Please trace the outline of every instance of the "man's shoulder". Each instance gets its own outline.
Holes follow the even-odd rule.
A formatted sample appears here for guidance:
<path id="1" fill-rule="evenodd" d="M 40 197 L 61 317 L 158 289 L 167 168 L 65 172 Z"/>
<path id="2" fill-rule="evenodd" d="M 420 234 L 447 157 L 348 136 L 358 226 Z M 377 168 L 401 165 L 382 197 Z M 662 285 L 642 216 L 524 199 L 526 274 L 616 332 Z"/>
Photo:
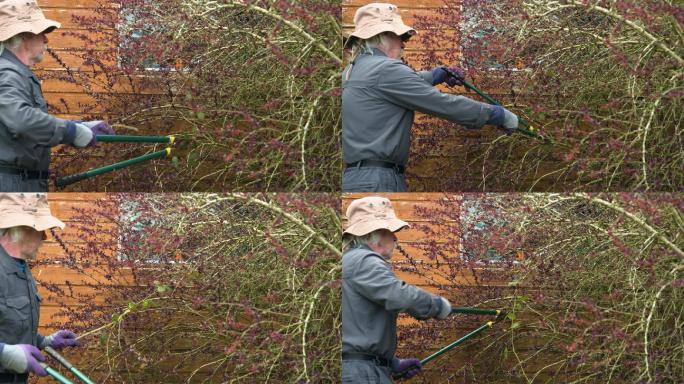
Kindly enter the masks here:
<path id="1" fill-rule="evenodd" d="M 22 64 L 18 63 L 13 57 L 6 52 L 3 52 L 0 56 L 0 76 L 21 77 L 28 77 L 32 75 L 32 71 L 27 67 Z"/>
<path id="2" fill-rule="evenodd" d="M 411 69 L 408 65 L 402 61 L 398 59 L 394 59 L 384 55 L 372 54 L 366 54 L 360 56 L 357 60 L 357 62 L 361 62 L 366 65 L 384 67 L 389 67 L 400 66 L 405 67 Z"/>
<path id="3" fill-rule="evenodd" d="M 12 81 L 21 83 L 28 75 L 22 68 L 15 63 L 9 60 L 0 57 L 0 79 L 4 82 Z"/>
<path id="4" fill-rule="evenodd" d="M 349 266 L 369 263 L 374 264 L 378 263 L 383 264 L 387 264 L 387 261 L 379 254 L 367 248 L 363 247 L 356 247 L 348 250 L 344 252 L 342 258 L 343 262 L 343 266 L 345 265 Z"/>
<path id="5" fill-rule="evenodd" d="M 381 258 L 382 258 L 382 256 L 368 248 L 364 247 L 354 247 L 346 250 L 343 254 L 343 258 L 345 257 L 350 258 L 354 258 L 370 256 L 377 256 Z"/>
<path id="6" fill-rule="evenodd" d="M 374 56 L 373 62 L 368 62 L 367 66 L 369 73 L 372 73 L 377 76 L 377 80 L 383 87 L 388 86 L 392 87 L 396 86 L 400 86 L 405 79 L 419 76 L 417 72 L 410 66 L 406 63 L 399 59 L 394 59 L 384 56 Z"/>

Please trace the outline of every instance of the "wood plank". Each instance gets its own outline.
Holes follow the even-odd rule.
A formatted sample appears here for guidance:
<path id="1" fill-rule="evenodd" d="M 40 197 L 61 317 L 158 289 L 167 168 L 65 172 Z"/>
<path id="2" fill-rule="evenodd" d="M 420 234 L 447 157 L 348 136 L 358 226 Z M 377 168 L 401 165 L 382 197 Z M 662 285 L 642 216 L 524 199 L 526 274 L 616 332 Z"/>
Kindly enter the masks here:
<path id="1" fill-rule="evenodd" d="M 114 2 L 103 0 L 37 0 L 38 5 L 43 9 L 60 8 L 65 8 L 69 9 L 78 8 L 89 8 L 106 7 L 117 8 Z"/>
<path id="2" fill-rule="evenodd" d="M 75 18 L 95 18 L 100 16 L 94 9 L 81 7 L 81 8 L 51 8 L 46 7 L 42 10 L 46 18 L 56 21 L 61 23 L 61 28 L 68 29 L 78 29 L 83 27 Z"/>
<path id="3" fill-rule="evenodd" d="M 90 268 L 83 273 L 77 271 L 73 269 L 54 265 L 39 265 L 31 268 L 33 276 L 39 284 L 53 284 L 64 285 L 68 284 L 77 285 L 97 285 L 101 286 L 134 285 L 134 278 L 129 268 L 122 267 L 117 270 L 115 276 L 109 276 L 110 271 L 97 269 L 96 267 Z"/>

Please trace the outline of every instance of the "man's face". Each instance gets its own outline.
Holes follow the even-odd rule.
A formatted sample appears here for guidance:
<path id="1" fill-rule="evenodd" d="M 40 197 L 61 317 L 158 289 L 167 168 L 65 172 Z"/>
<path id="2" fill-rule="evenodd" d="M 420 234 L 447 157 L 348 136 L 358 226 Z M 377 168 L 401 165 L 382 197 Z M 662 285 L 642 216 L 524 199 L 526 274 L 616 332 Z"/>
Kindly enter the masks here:
<path id="1" fill-rule="evenodd" d="M 37 35 L 30 33 L 26 33 L 22 36 L 23 40 L 23 47 L 27 54 L 30 65 L 34 65 L 43 61 L 44 54 L 47 49 L 47 45 L 48 41 L 47 34 L 43 33 Z"/>
<path id="2" fill-rule="evenodd" d="M 380 240 L 375 245 L 372 249 L 387 259 L 390 259 L 396 247 L 397 238 L 394 233 L 386 229 L 380 229 Z"/>
<path id="3" fill-rule="evenodd" d="M 399 59 L 402 57 L 404 48 L 405 48 L 405 44 L 401 37 L 393 33 L 388 33 L 385 41 L 387 46 L 385 46 L 386 52 L 383 52 L 390 58 L 395 59 Z"/>
<path id="4" fill-rule="evenodd" d="M 43 242 L 47 237 L 45 231 L 38 231 L 32 228 L 28 227 L 22 227 L 24 230 L 24 236 L 23 240 L 17 245 L 19 250 L 20 258 L 27 260 L 35 260 L 37 256 L 38 251 L 41 246 Z"/>

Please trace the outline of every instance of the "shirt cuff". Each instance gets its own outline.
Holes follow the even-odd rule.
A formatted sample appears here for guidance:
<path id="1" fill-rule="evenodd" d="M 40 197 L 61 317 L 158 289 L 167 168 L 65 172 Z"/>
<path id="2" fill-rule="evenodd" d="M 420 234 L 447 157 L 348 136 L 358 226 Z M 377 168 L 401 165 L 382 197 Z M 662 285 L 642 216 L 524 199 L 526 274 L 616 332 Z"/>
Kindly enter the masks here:
<path id="1" fill-rule="evenodd" d="M 45 337 L 39 334 L 37 336 L 38 343 L 38 347 L 41 349 L 45 349 L 44 348 L 42 345 L 45 341 Z"/>
<path id="2" fill-rule="evenodd" d="M 446 80 L 447 76 L 447 72 L 444 69 L 440 68 L 436 68 L 431 71 L 432 76 L 432 80 L 431 84 L 434 85 L 438 85 L 442 83 Z"/>
<path id="3" fill-rule="evenodd" d="M 401 362 L 399 358 L 395 357 L 393 357 L 391 363 L 391 367 L 392 372 L 396 372 L 395 370 Z"/>
<path id="4" fill-rule="evenodd" d="M 62 139 L 61 144 L 72 144 L 75 138 L 76 134 L 76 125 L 74 121 L 66 121 L 66 126 L 64 134 Z"/>

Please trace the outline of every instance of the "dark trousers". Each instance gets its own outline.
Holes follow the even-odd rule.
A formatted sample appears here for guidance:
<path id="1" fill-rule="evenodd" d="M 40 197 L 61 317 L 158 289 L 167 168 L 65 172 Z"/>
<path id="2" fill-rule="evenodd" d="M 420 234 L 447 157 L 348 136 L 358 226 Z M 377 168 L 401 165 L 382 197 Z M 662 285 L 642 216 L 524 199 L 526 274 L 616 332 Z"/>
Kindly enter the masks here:
<path id="1" fill-rule="evenodd" d="M 28 374 L 16 374 L 4 373 L 0 373 L 0 384 L 24 384 L 28 382 Z"/>
<path id="2" fill-rule="evenodd" d="M 15 175 L 0 173 L 0 192 L 48 192 L 48 180 L 44 179 L 26 179 L 20 175 Z"/>
<path id="3" fill-rule="evenodd" d="M 376 365 L 373 361 L 353 360 L 342 360 L 342 384 L 393 384 L 389 367 L 383 367 Z"/>
<path id="4" fill-rule="evenodd" d="M 374 167 L 353 167 L 344 169 L 342 185 L 342 192 L 407 192 L 406 176 L 392 168 Z"/>

